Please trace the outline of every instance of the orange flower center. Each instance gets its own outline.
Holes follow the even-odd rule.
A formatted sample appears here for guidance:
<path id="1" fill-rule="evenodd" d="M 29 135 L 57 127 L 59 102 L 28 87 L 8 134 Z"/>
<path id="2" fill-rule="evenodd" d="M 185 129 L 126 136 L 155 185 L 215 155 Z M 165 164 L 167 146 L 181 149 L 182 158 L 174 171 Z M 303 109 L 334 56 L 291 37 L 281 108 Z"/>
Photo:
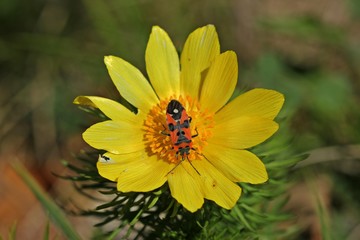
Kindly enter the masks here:
<path id="1" fill-rule="evenodd" d="M 189 159 L 191 161 L 197 159 L 202 159 L 201 157 L 203 148 L 207 145 L 207 141 L 212 135 L 212 129 L 214 126 L 214 114 L 201 110 L 200 104 L 189 96 L 185 97 L 181 96 L 175 100 L 180 102 L 185 109 L 189 117 L 191 117 L 190 128 L 191 135 L 192 147 L 187 156 L 179 154 L 178 149 L 175 145 L 170 136 L 170 131 L 166 121 L 166 110 L 169 103 L 174 98 L 170 98 L 162 101 L 150 110 L 144 122 L 143 130 L 145 131 L 144 138 L 146 145 L 146 149 L 149 155 L 157 155 L 159 159 L 162 159 L 171 163 L 177 163 L 185 158 Z M 196 133 L 199 134 L 195 137 Z"/>

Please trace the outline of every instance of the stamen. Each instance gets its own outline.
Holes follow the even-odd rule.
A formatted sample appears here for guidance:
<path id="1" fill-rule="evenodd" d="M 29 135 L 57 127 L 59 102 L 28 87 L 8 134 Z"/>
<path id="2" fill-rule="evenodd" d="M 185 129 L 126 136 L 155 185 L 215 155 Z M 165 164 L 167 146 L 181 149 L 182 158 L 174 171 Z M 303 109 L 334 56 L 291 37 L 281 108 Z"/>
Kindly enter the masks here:
<path id="1" fill-rule="evenodd" d="M 149 155 L 157 155 L 159 159 L 161 159 L 170 163 L 180 163 L 183 156 L 178 157 L 174 147 L 174 143 L 172 143 L 166 121 L 166 109 L 168 104 L 173 98 L 168 98 L 170 99 L 163 100 L 149 111 L 143 126 L 144 135 L 144 139 L 146 143 L 146 149 Z M 186 110 L 189 117 L 191 117 L 190 127 L 192 136 L 198 134 L 197 136 L 192 138 L 193 146 L 186 158 L 190 161 L 199 159 L 203 159 L 202 148 L 207 145 L 207 141 L 212 135 L 212 129 L 214 126 L 214 114 L 211 114 L 206 111 L 201 111 L 201 106 L 197 101 L 188 96 L 184 97 L 180 96 L 177 100 L 183 105 Z"/>

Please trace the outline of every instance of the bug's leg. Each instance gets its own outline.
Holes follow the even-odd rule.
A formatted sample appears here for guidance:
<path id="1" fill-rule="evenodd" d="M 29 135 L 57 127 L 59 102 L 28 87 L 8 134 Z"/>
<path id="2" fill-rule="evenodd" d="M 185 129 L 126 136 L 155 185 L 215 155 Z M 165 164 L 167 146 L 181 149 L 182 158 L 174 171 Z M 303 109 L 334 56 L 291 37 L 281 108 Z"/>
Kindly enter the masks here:
<path id="1" fill-rule="evenodd" d="M 179 166 L 182 161 L 180 161 L 165 175 L 167 176 L 169 174 Z"/>
<path id="2" fill-rule="evenodd" d="M 165 128 L 163 129 L 165 130 L 161 131 L 161 134 L 168 136 L 169 136 L 171 135 L 167 132 L 165 131 L 167 130 L 165 126 L 163 124 L 161 125 Z"/>
<path id="3" fill-rule="evenodd" d="M 184 159 L 183 160 L 183 157 L 181 161 L 177 161 L 179 162 L 166 174 L 166 176 L 174 170 L 181 164 L 179 163 L 182 163 Z M 175 155 L 176 159 L 178 159 L 178 153 L 177 151 Z"/>
<path id="4" fill-rule="evenodd" d="M 189 123 L 191 123 L 192 119 L 192 117 L 190 116 L 188 116 L 189 120 Z"/>
<path id="5" fill-rule="evenodd" d="M 198 171 L 193 165 L 191 161 L 189 159 L 187 155 L 186 157 L 187 159 L 190 164 L 199 175 L 201 176 L 201 175 Z"/>
<path id="6" fill-rule="evenodd" d="M 191 136 L 193 137 L 191 138 L 197 137 L 199 135 L 198 132 L 197 128 L 196 127 L 195 130 L 196 134 Z"/>

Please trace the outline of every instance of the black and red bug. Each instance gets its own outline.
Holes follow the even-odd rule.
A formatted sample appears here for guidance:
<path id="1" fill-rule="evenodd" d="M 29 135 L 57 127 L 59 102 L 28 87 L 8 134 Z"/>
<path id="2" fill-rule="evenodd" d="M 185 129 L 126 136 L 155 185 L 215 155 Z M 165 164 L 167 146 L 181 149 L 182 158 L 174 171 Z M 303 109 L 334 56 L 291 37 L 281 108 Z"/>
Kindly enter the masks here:
<path id="1" fill-rule="evenodd" d="M 165 135 L 170 136 L 171 141 L 173 145 L 173 150 L 175 151 L 176 157 L 181 156 L 181 160 L 170 172 L 176 168 L 181 162 L 188 158 L 189 154 L 190 154 L 190 150 L 194 150 L 193 145 L 192 138 L 193 138 L 199 135 L 195 128 L 196 134 L 192 136 L 190 125 L 192 118 L 187 114 L 186 110 L 180 102 L 176 100 L 171 100 L 168 105 L 166 111 L 166 121 L 168 128 L 169 133 Z M 199 171 L 194 168 L 197 172 Z M 188 162 L 192 165 L 190 161 Z"/>

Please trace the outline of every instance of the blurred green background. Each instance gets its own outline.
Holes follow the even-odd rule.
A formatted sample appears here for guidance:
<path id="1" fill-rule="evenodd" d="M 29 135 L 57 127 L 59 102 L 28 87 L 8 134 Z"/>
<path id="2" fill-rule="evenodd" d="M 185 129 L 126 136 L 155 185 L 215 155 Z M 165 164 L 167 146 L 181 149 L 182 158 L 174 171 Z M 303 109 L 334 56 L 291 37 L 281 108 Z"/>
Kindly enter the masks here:
<path id="1" fill-rule="evenodd" d="M 96 95 L 115 99 L 119 98 L 103 63 L 103 56 L 108 55 L 120 56 L 139 68 L 145 74 L 144 52 L 152 25 L 159 25 L 167 31 L 180 53 L 188 34 L 196 28 L 208 24 L 215 24 L 219 35 L 222 50 L 236 50 L 239 62 L 239 76 L 238 93 L 245 88 L 262 87 L 276 89 L 286 95 L 286 105 L 280 116 L 287 119 L 286 134 L 292 137 L 292 144 L 283 151 L 310 152 L 309 158 L 297 166 L 293 187 L 289 190 L 290 200 L 287 207 L 295 216 L 294 221 L 303 228 L 297 239 L 360 239 L 360 130 L 360 2 L 356 0 L 306 0 L 300 1 L 262 0 L 193 1 L 137 0 L 130 1 L 118 0 L 82 0 L 78 1 L 62 0 L 1 0 L 0 5 L 0 134 L 0 199 L 0 234 L 5 235 L 12 224 L 17 221 L 19 234 L 25 233 L 34 240 L 39 232 L 30 229 L 29 218 L 37 213 L 30 205 L 36 200 L 22 202 L 23 197 L 31 196 L 18 180 L 7 163 L 17 159 L 23 161 L 42 184 L 57 199 L 76 198 L 69 183 L 60 183 L 50 173 L 65 171 L 60 164 L 60 159 L 71 159 L 71 155 L 86 146 L 81 139 L 81 132 L 94 120 L 71 103 L 77 95 Z M 91 222 L 73 221 L 84 237 L 91 232 Z"/>

